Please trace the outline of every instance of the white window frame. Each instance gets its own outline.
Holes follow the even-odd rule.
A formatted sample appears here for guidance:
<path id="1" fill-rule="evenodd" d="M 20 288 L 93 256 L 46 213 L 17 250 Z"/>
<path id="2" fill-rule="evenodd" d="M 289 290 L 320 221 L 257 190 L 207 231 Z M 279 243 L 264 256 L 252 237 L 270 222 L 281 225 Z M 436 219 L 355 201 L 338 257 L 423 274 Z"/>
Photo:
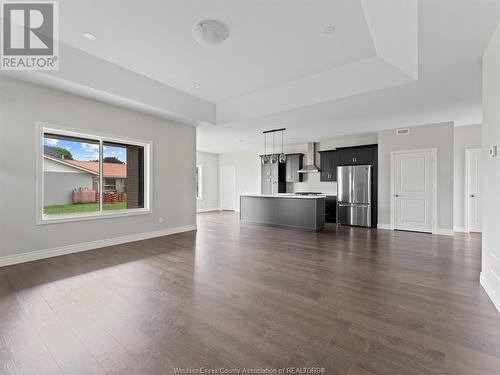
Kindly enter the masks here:
<path id="1" fill-rule="evenodd" d="M 203 199 L 203 170 L 202 165 L 196 165 L 198 179 L 197 180 L 197 193 L 199 193 L 196 198 L 199 200 Z"/>
<path id="2" fill-rule="evenodd" d="M 113 218 L 139 215 L 152 214 L 152 156 L 153 142 L 122 136 L 117 136 L 99 132 L 76 129 L 40 122 L 36 122 L 36 129 L 37 133 L 36 161 L 36 225 L 63 223 L 81 221 Z M 76 214 L 58 215 L 46 215 L 43 213 L 44 203 L 44 149 L 43 145 L 45 133 L 49 133 L 94 140 L 99 141 L 100 149 L 102 153 L 102 147 L 104 142 L 122 143 L 144 147 L 144 208 L 103 211 L 102 193 L 100 195 L 100 211 Z M 100 188 L 103 189 L 102 162 L 102 155 L 100 155 Z"/>

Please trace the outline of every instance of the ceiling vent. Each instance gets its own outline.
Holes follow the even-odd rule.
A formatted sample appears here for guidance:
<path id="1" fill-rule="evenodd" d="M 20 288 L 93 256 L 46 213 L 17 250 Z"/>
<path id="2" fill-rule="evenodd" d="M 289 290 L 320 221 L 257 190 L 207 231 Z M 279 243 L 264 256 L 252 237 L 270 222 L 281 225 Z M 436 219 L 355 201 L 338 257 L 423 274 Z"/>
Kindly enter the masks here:
<path id="1" fill-rule="evenodd" d="M 410 132 L 410 130 L 408 129 L 397 129 L 396 132 L 397 135 L 408 135 Z"/>

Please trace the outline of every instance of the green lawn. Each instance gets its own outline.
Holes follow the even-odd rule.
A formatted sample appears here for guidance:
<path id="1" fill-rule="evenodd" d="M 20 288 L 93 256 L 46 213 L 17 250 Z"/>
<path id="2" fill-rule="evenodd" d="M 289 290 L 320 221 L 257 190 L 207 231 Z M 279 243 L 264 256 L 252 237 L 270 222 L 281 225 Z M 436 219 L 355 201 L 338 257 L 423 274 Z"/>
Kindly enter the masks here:
<path id="1" fill-rule="evenodd" d="M 48 215 L 52 215 L 69 214 L 75 213 L 94 212 L 99 211 L 99 203 L 82 203 L 80 204 L 54 205 L 44 206 L 44 214 Z M 127 208 L 127 202 L 119 202 L 117 203 L 104 203 L 104 210 L 118 210 Z"/>

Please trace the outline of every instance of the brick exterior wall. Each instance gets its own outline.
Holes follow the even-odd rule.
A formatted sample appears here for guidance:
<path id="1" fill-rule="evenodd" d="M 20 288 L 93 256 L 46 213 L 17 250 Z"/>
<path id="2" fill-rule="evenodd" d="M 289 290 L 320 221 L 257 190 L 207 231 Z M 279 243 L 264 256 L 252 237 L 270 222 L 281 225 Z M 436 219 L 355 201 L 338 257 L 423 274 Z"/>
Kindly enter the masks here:
<path id="1" fill-rule="evenodd" d="M 127 208 L 144 208 L 144 151 L 143 147 L 133 146 L 127 146 Z"/>

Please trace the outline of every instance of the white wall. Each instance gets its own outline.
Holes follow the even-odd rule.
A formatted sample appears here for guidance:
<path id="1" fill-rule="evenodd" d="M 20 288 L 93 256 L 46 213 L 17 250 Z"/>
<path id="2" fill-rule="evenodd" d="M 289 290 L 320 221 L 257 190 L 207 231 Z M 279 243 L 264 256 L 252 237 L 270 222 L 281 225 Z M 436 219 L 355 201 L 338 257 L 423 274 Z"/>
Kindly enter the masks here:
<path id="1" fill-rule="evenodd" d="M 218 154 L 202 152 L 197 152 L 197 159 L 196 164 L 202 167 L 202 197 L 197 200 L 197 209 L 199 212 L 204 211 L 217 210 L 219 207 L 219 200 L 218 202 L 219 194 L 218 190 L 219 178 L 219 158 Z"/>
<path id="2" fill-rule="evenodd" d="M 462 233 L 465 229 L 465 150 L 472 148 L 481 148 L 481 125 L 473 125 L 471 126 L 455 127 L 454 132 L 454 203 L 453 207 L 454 217 L 454 230 Z"/>
<path id="3" fill-rule="evenodd" d="M 196 225 L 195 179 L 196 139 L 195 128 L 79 97 L 0 76 L 0 258 L 24 253 L 136 234 Z M 40 121 L 73 128 L 153 141 L 153 179 L 152 214 L 126 217 L 37 226 L 35 208 L 35 179 L 36 121 Z M 158 223 L 161 216 L 164 223 Z"/>
<path id="4" fill-rule="evenodd" d="M 482 227 L 483 231 L 482 242 L 482 264 L 481 283 L 499 310 L 500 310 L 500 185 L 500 157 L 491 158 L 487 155 L 489 147 L 493 145 L 500 145 L 500 24 L 492 38 L 483 57 L 483 112 L 482 143 L 484 155 L 483 162 L 483 179 L 482 192 L 483 210 Z"/>
<path id="5" fill-rule="evenodd" d="M 379 132 L 378 136 L 379 148 L 379 168 L 378 219 L 379 225 L 386 226 L 390 225 L 390 204 L 391 200 L 390 191 L 391 191 L 390 180 L 391 173 L 390 162 L 391 152 L 405 150 L 433 148 L 437 148 L 437 172 L 438 178 L 437 185 L 438 189 L 437 194 L 438 206 L 437 204 L 438 218 L 437 227 L 439 232 L 451 234 L 453 227 L 453 141 L 453 123 L 446 123 L 420 126 L 411 128 L 410 134 L 397 136 L 395 130 L 388 130 Z"/>

